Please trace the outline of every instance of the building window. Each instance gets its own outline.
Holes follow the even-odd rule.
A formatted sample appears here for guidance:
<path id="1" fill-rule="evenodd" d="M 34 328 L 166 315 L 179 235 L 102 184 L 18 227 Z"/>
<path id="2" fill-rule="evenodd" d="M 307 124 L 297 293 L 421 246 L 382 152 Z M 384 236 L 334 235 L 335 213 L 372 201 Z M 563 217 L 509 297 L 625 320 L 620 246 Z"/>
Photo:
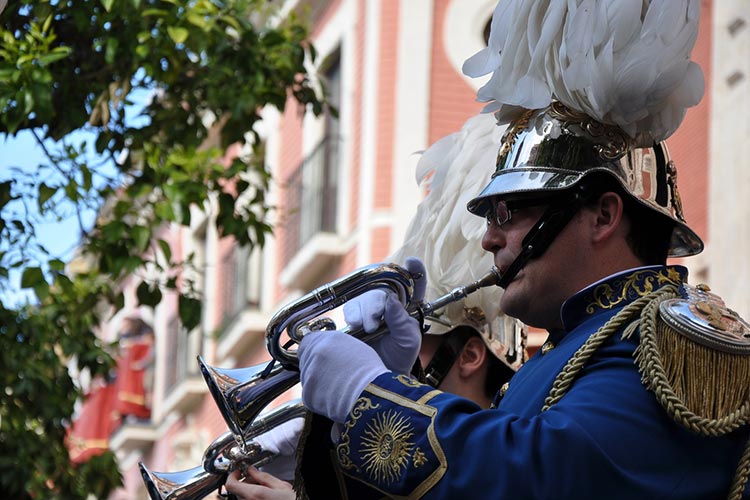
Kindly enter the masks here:
<path id="1" fill-rule="evenodd" d="M 165 385 L 167 394 L 175 388 L 178 382 L 184 375 L 184 369 L 181 362 L 186 357 L 185 350 L 185 343 L 181 339 L 186 335 L 181 326 L 178 318 L 175 314 L 167 323 L 167 345 L 170 347 L 165 351 L 167 352 Z"/>
<path id="2" fill-rule="evenodd" d="M 221 288 L 223 309 L 222 314 L 222 323 L 226 325 L 230 322 L 247 307 L 256 308 L 260 307 L 260 294 L 262 283 L 262 275 L 261 248 L 252 248 L 248 245 L 241 246 L 235 243 L 232 248 L 226 255 L 222 264 L 222 273 L 225 277 Z"/>
<path id="3" fill-rule="evenodd" d="M 166 360 L 165 394 L 169 394 L 173 390 L 186 378 L 198 374 L 198 365 L 195 358 L 201 353 L 200 347 L 201 343 L 200 328 L 188 333 L 175 314 L 168 322 L 166 334 L 167 339 Z"/>
<path id="4" fill-rule="evenodd" d="M 321 79 L 325 86 L 327 97 L 334 110 L 326 110 L 323 120 L 323 130 L 322 139 L 288 179 L 288 205 L 290 209 L 288 214 L 289 240 L 285 250 L 285 262 L 289 262 L 298 251 L 319 232 L 336 232 L 338 206 L 338 186 L 340 146 L 340 129 L 338 115 L 341 102 L 341 75 L 340 52 L 337 51 L 328 57 L 321 67 Z"/>

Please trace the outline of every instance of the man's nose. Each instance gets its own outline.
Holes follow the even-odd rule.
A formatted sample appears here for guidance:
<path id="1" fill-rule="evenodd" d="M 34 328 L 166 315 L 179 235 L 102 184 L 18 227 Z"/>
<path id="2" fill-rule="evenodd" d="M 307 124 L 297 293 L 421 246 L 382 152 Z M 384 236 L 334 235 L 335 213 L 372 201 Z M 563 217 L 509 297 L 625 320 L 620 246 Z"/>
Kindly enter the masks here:
<path id="1" fill-rule="evenodd" d="M 494 224 L 488 224 L 485 230 L 485 232 L 482 238 L 481 243 L 483 249 L 488 252 L 493 253 L 505 247 L 506 243 L 505 233 L 502 228 Z"/>

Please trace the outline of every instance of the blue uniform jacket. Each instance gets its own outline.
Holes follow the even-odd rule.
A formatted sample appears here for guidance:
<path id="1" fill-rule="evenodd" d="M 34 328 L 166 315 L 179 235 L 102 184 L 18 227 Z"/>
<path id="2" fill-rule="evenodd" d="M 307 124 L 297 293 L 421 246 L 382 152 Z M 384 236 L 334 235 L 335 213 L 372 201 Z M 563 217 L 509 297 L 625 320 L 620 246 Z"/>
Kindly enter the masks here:
<path id="1" fill-rule="evenodd" d="M 548 347 L 531 358 L 512 379 L 497 409 L 483 410 L 470 401 L 437 390 L 395 373 L 382 374 L 365 389 L 347 420 L 336 451 L 339 464 L 350 481 L 365 483 L 389 497 L 495 499 L 726 499 L 748 432 L 744 428 L 722 437 L 702 437 L 677 425 L 642 383 L 632 356 L 638 340 L 637 334 L 624 341 L 617 333 L 594 354 L 564 397 L 547 411 L 541 410 L 557 375 L 586 339 L 628 303 L 667 283 L 680 284 L 687 278 L 687 270 L 676 266 L 656 266 L 628 271 L 594 284 L 567 301 L 563 307 L 564 331 L 549 332 Z"/>

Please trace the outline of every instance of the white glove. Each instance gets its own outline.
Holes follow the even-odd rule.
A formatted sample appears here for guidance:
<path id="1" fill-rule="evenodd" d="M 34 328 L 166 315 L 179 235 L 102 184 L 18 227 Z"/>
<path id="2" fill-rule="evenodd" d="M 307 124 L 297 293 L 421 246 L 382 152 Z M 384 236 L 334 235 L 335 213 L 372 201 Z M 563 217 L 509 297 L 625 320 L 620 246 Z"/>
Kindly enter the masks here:
<path id="1" fill-rule="evenodd" d="M 296 464 L 296 451 L 299 440 L 304 424 L 304 418 L 301 417 L 293 419 L 278 426 L 254 438 L 253 442 L 257 443 L 262 449 L 271 452 L 277 456 L 269 463 L 259 468 L 261 470 L 283 480 L 291 481 L 295 478 Z"/>
<path id="2" fill-rule="evenodd" d="M 304 336 L 298 347 L 298 353 L 303 404 L 310 410 L 336 422 L 343 423 L 366 386 L 380 375 L 389 371 L 374 350 L 363 342 L 338 330 L 331 331 L 313 331 Z"/>
<path id="3" fill-rule="evenodd" d="M 408 314 L 399 301 L 395 292 L 380 289 L 367 292 L 352 300 L 345 303 L 343 308 L 345 320 L 352 327 L 361 328 L 367 333 L 376 332 L 384 321 L 390 332 L 369 343 L 381 358 L 388 369 L 403 374 L 409 374 L 419 353 L 422 335 L 419 322 Z M 419 276 L 414 281 L 412 300 L 418 302 L 424 299 L 426 283 L 425 265 L 416 257 L 408 257 L 404 267 L 413 275 Z"/>

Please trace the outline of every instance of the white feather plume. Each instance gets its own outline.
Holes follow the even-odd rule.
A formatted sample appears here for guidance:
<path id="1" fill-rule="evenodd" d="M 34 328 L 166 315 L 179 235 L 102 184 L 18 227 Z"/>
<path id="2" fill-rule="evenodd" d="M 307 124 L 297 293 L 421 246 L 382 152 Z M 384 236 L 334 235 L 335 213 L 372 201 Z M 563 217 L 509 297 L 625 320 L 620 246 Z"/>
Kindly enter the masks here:
<path id="1" fill-rule="evenodd" d="M 544 107 L 555 99 L 602 122 L 618 125 L 642 147 L 666 139 L 678 128 L 688 108 L 699 103 L 704 91 L 703 70 L 689 58 L 697 37 L 701 6 L 698 0 L 501 0 L 495 8 L 487 47 L 464 62 L 463 70 L 466 75 L 476 77 L 492 73 L 490 80 L 478 91 L 477 100 L 490 103 L 484 111 L 498 112 L 498 119 L 504 122 L 515 117 L 519 108 L 536 109 Z"/>
<path id="2" fill-rule="evenodd" d="M 433 300 L 460 285 L 465 285 L 483 276 L 493 265 L 492 255 L 481 248 L 481 241 L 485 228 L 485 220 L 468 212 L 466 206 L 469 200 L 478 194 L 490 179 L 504 127 L 499 127 L 491 114 L 480 114 L 469 119 L 459 132 L 446 136 L 435 143 L 422 154 L 417 166 L 417 182 L 428 191 L 418 207 L 416 214 L 410 223 L 404 243 L 389 259 L 402 265 L 408 255 L 419 257 L 425 264 L 428 280 L 426 300 Z M 445 318 L 454 323 L 459 319 L 464 306 L 482 308 L 490 323 L 499 315 L 499 289 L 492 287 L 471 294 L 462 304 L 454 303 L 445 309 Z"/>

